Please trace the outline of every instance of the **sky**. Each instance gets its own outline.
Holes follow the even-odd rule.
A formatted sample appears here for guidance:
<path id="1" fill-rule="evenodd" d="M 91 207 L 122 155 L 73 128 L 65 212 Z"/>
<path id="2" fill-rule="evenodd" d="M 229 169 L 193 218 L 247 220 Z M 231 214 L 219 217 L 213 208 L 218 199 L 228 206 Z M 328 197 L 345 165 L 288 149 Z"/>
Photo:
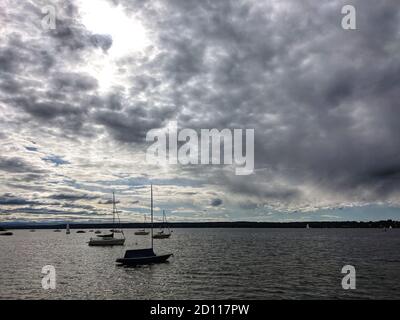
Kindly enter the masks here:
<path id="1" fill-rule="evenodd" d="M 44 1 L 36 0 L 3 0 L 0 4 L 0 222 L 107 221 L 111 219 L 111 197 L 114 190 L 122 222 L 143 221 L 143 215 L 149 213 L 150 183 L 154 185 L 155 218 L 160 219 L 164 208 L 170 221 L 302 221 L 400 219 L 400 89 L 400 10 L 397 0 L 301 0 L 219 0 L 151 0 Z M 179 128 L 206 129 L 255 129 L 255 171 L 251 176 L 237 176 L 230 165 L 157 165 L 146 162 L 146 133 L 152 129 L 165 129 L 171 121 L 177 121 Z M 341 7 L 351 3 L 356 8 L 357 30 L 343 30 Z M 56 29 L 42 28 L 43 7 L 50 4 L 56 9 Z"/>

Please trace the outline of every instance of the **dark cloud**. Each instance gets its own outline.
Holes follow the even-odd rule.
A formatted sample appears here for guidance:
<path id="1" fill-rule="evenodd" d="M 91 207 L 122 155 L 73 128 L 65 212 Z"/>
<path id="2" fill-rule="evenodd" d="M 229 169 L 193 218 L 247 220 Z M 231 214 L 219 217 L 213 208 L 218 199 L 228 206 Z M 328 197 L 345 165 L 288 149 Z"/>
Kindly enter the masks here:
<path id="1" fill-rule="evenodd" d="M 147 104 L 139 103 L 136 105 L 129 105 L 127 101 L 126 104 L 121 111 L 121 98 L 117 100 L 115 97 L 110 101 L 111 105 L 111 110 L 105 109 L 94 112 L 94 120 L 105 127 L 112 135 L 115 139 L 124 142 L 144 142 L 147 132 L 152 129 L 162 127 L 167 123 L 166 120 L 170 118 L 175 113 L 174 109 L 167 106 L 163 108 L 155 108 Z"/>
<path id="2" fill-rule="evenodd" d="M 214 199 L 212 199 L 210 203 L 212 205 L 210 206 L 217 207 L 219 206 L 222 205 L 223 202 L 222 199 L 216 198 Z"/>
<path id="3" fill-rule="evenodd" d="M 64 92 L 68 92 L 75 93 L 82 91 L 87 91 L 92 90 L 97 88 L 97 80 L 89 75 L 81 73 L 72 73 L 56 73 L 52 74 L 52 86 L 54 86 L 54 90 L 59 93 L 60 91 Z"/>
<path id="4" fill-rule="evenodd" d="M 95 211 L 83 210 L 71 211 L 68 206 L 68 210 L 62 210 L 53 208 L 49 208 L 37 207 L 39 208 L 31 207 L 19 207 L 21 208 L 16 208 L 3 210 L 5 214 L 19 214 L 23 213 L 25 214 L 43 216 L 50 215 L 54 215 L 62 217 L 68 216 L 70 220 L 72 218 L 70 217 L 79 218 L 85 217 L 89 218 L 93 218 L 97 216 L 102 216 L 104 215 Z"/>
<path id="5" fill-rule="evenodd" d="M 99 199 L 98 204 L 113 204 L 113 200 L 111 199 L 107 199 L 105 200 L 100 200 Z M 115 200 L 115 203 L 120 203 L 120 202 L 119 200 Z"/>
<path id="6" fill-rule="evenodd" d="M 34 204 L 37 202 L 15 196 L 11 194 L 7 193 L 0 196 L 0 205 L 12 206 L 29 205 Z"/>
<path id="7" fill-rule="evenodd" d="M 164 50 L 152 63 L 162 76 L 164 85 L 169 87 L 165 93 L 176 105 L 185 107 L 185 112 L 177 111 L 180 127 L 201 128 L 256 128 L 256 168 L 268 168 L 268 175 L 259 170 L 255 180 L 245 178 L 236 182 L 227 177 L 223 181 L 230 180 L 227 189 L 268 199 L 291 200 L 301 198 L 304 184 L 317 186 L 326 191 L 344 193 L 354 200 L 369 198 L 374 201 L 399 190 L 399 179 L 387 179 L 375 174 L 399 162 L 400 126 L 396 114 L 399 92 L 396 88 L 400 59 L 396 58 L 400 19 L 395 0 L 389 0 L 378 3 L 371 1 L 355 1 L 358 17 L 358 30 L 353 32 L 344 31 L 341 27 L 341 8 L 345 3 L 341 1 L 319 4 L 309 1 L 298 2 L 287 0 L 282 6 L 282 11 L 272 3 L 241 3 L 230 1 L 214 3 L 191 1 L 172 1 L 165 5 L 162 12 L 149 24 L 158 32 L 160 45 Z M 265 187 L 268 178 L 275 180 L 284 180 L 286 185 L 273 183 L 270 187 Z M 194 174 L 204 175 L 203 169 L 193 169 Z"/>
<path id="8" fill-rule="evenodd" d="M 112 45 L 112 37 L 108 35 L 104 35 L 94 34 L 96 35 L 92 35 L 90 39 L 91 39 L 92 44 L 96 47 L 100 47 L 103 51 L 107 51 Z"/>
<path id="9" fill-rule="evenodd" d="M 41 159 L 47 162 L 49 162 L 55 165 L 56 166 L 68 164 L 70 164 L 70 162 L 65 160 L 60 156 L 54 155 L 49 155 Z"/>
<path id="10" fill-rule="evenodd" d="M 36 166 L 29 163 L 24 159 L 20 157 L 6 157 L 0 156 L 0 170 L 11 173 L 22 173 L 35 174 L 46 172 L 42 169 Z"/>
<path id="11" fill-rule="evenodd" d="M 93 200 L 98 198 L 98 196 L 86 194 L 68 193 L 60 193 L 58 194 L 54 194 L 50 196 L 49 197 L 49 198 L 57 200 L 75 201 L 82 200 Z"/>

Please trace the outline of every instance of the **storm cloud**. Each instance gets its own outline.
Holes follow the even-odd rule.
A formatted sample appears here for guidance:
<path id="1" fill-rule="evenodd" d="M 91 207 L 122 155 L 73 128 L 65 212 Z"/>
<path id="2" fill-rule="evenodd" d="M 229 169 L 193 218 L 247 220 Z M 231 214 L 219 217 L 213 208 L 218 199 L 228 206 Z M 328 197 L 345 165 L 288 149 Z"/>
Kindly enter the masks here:
<path id="1" fill-rule="evenodd" d="M 132 210 L 128 204 L 148 203 L 146 184 L 159 181 L 161 205 L 199 211 L 210 205 L 217 212 L 226 206 L 231 213 L 243 211 L 244 219 L 257 210 L 257 219 L 270 209 L 287 213 L 379 204 L 398 207 L 400 191 L 400 123 L 399 110 L 400 92 L 397 87 L 400 77 L 400 12 L 397 0 L 352 0 L 357 12 L 357 30 L 344 30 L 341 26 L 343 0 L 200 1 L 189 0 L 154 1 L 102 0 L 113 10 L 118 7 L 128 17 L 141 23 L 148 41 L 139 49 L 122 50 L 125 44 L 139 42 L 140 28 L 110 33 L 93 30 L 84 18 L 81 1 L 54 1 L 58 13 L 56 30 L 43 30 L 40 0 L 13 6 L 0 5 L 7 26 L 2 28 L 0 48 L 0 131 L 11 134 L 0 155 L 0 171 L 11 174 L 1 178 L 9 185 L 20 185 L 33 190 L 45 190 L 43 198 L 75 202 L 97 200 L 98 205 L 107 204 L 111 191 L 117 188 L 126 205 L 125 211 Z M 152 128 L 165 128 L 170 121 L 177 121 L 180 128 L 205 129 L 255 129 L 255 172 L 252 176 L 237 177 L 230 168 L 209 166 L 174 166 L 167 169 L 145 163 L 146 133 Z M 21 174 L 39 174 L 43 181 L 31 180 L 27 186 L 21 182 Z M 39 141 L 39 146 L 23 148 L 31 140 Z M 119 21 L 103 21 L 115 27 Z M 103 193 L 91 198 L 91 192 Z"/>

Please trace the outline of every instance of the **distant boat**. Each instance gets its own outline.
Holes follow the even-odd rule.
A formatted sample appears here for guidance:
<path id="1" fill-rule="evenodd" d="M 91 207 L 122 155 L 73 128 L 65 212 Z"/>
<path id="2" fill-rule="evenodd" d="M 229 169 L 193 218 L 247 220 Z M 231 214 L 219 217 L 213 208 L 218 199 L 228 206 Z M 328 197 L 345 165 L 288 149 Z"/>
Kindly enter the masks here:
<path id="1" fill-rule="evenodd" d="M 98 230 L 93 233 L 97 234 L 101 234 L 101 231 Z"/>
<path id="2" fill-rule="evenodd" d="M 140 229 L 133 234 L 138 235 L 148 235 L 149 233 L 150 232 L 145 230 L 147 229 L 144 228 L 142 229 Z M 146 215 L 144 215 L 144 223 L 146 223 Z"/>
<path id="3" fill-rule="evenodd" d="M 111 229 L 110 232 L 117 233 L 122 233 L 122 230 L 115 229 Z"/>
<path id="4" fill-rule="evenodd" d="M 97 238 L 90 238 L 89 243 L 88 241 L 89 246 L 109 246 L 124 245 L 125 241 L 125 237 L 123 232 L 122 229 L 119 229 L 113 228 L 110 234 L 100 235 L 97 236 Z M 120 226 L 120 222 L 116 206 L 115 197 L 114 191 L 112 200 L 113 206 L 113 225 L 115 225 L 115 216 L 117 215 L 119 222 Z M 122 234 L 122 238 L 118 238 L 114 237 L 115 232 L 116 233 L 120 233 Z M 101 232 L 95 231 L 96 235 L 97 234 Z"/>
<path id="5" fill-rule="evenodd" d="M 30 232 L 36 232 L 36 230 L 35 229 L 31 229 Z"/>
<path id="6" fill-rule="evenodd" d="M 11 236 L 14 234 L 12 232 L 6 231 L 2 231 L 4 232 L 0 232 L 0 236 Z"/>
<path id="7" fill-rule="evenodd" d="M 66 234 L 70 234 L 70 227 L 68 223 L 66 225 Z"/>
<path id="8" fill-rule="evenodd" d="M 310 229 L 310 227 L 308 223 L 306 226 L 306 229 Z"/>
<path id="9" fill-rule="evenodd" d="M 170 253 L 161 255 L 157 255 L 154 253 L 153 242 L 153 189 L 151 184 L 151 248 L 146 249 L 142 249 L 126 250 L 124 257 L 116 260 L 119 265 L 126 266 L 131 266 L 153 264 L 166 262 L 168 258 L 173 255 Z"/>
<path id="10" fill-rule="evenodd" d="M 59 229 L 55 229 L 54 232 L 61 232 L 61 230 Z"/>
<path id="11" fill-rule="evenodd" d="M 85 233 L 87 232 L 83 230 L 79 230 L 75 233 Z"/>
<path id="12" fill-rule="evenodd" d="M 161 230 L 159 231 L 155 234 L 153 236 L 154 239 L 165 239 L 170 237 L 171 236 L 171 232 L 168 226 L 166 215 L 164 209 L 163 211 L 163 220 Z M 165 229 L 167 229 L 167 232 L 165 232 Z"/>

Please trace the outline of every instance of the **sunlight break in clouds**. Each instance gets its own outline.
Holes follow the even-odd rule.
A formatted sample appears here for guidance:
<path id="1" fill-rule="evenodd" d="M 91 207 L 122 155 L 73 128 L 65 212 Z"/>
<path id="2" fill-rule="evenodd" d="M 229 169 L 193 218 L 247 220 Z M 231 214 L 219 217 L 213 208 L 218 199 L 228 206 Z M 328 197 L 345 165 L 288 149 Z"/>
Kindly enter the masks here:
<path id="1" fill-rule="evenodd" d="M 121 6 L 115 6 L 104 0 L 100 0 L 96 1 L 80 1 L 80 11 L 82 18 L 82 22 L 87 29 L 92 32 L 98 34 L 106 34 L 111 36 L 113 42 L 112 46 L 108 51 L 109 55 L 114 58 L 118 58 L 125 55 L 130 54 L 134 52 L 143 50 L 149 43 L 146 33 L 146 31 L 140 21 L 133 15 L 126 13 Z"/>
<path id="2" fill-rule="evenodd" d="M 83 68 L 95 76 L 99 83 L 99 89 L 103 92 L 107 91 L 113 86 L 123 84 L 126 80 L 118 72 L 118 60 L 128 55 L 141 54 L 150 43 L 146 30 L 138 18 L 133 14 L 127 14 L 120 5 L 114 5 L 104 0 L 96 1 L 81 1 L 79 9 L 83 25 L 91 32 L 95 34 L 107 35 L 111 37 L 112 45 L 106 52 L 98 51 L 93 53 L 88 66 Z"/>

